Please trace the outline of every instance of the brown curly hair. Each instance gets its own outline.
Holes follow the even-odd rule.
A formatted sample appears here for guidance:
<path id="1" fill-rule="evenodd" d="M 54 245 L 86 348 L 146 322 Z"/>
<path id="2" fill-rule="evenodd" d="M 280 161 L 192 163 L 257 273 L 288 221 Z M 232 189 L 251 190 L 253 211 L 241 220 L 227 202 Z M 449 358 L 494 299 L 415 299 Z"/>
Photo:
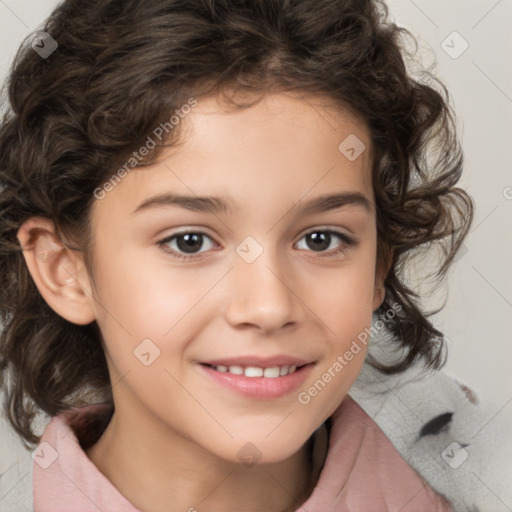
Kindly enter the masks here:
<path id="1" fill-rule="evenodd" d="M 51 415 L 87 401 L 88 393 L 110 390 L 109 375 L 96 322 L 81 327 L 62 319 L 45 303 L 29 274 L 16 236 L 21 224 L 34 215 L 53 220 L 62 239 L 73 240 L 86 257 L 90 248 L 89 215 L 97 187 L 105 183 L 135 149 L 141 147 L 149 135 L 189 98 L 229 90 L 256 93 L 296 90 L 302 93 L 327 95 L 365 121 L 371 133 L 373 183 L 377 212 L 378 268 L 386 269 L 384 311 L 399 303 L 401 307 L 387 326 L 407 355 L 401 362 L 387 367 L 371 359 L 371 364 L 385 373 L 401 372 L 420 358 L 429 369 L 442 367 L 443 334 L 431 324 L 417 294 L 406 283 L 404 272 L 418 249 L 442 248 L 436 278 L 441 281 L 470 227 L 473 211 L 472 199 L 456 185 L 461 174 L 463 160 L 448 91 L 429 69 L 413 79 L 405 63 L 415 53 L 405 50 L 405 37 L 416 41 L 410 32 L 389 21 L 387 6 L 379 0 L 87 0 L 64 0 L 51 15 L 42 28 L 58 42 L 58 48 L 46 59 L 39 57 L 26 40 L 17 53 L 7 83 L 10 106 L 4 108 L 0 138 L 0 266 L 3 275 L 0 290 L 0 374 L 5 392 L 5 411 L 14 428 L 28 444 L 39 441 L 33 429 L 36 411 Z M 148 165 L 160 154 L 158 147 L 139 165 Z M 174 129 L 165 144 L 175 144 L 180 132 Z M 233 102 L 236 109 L 250 106 Z"/>

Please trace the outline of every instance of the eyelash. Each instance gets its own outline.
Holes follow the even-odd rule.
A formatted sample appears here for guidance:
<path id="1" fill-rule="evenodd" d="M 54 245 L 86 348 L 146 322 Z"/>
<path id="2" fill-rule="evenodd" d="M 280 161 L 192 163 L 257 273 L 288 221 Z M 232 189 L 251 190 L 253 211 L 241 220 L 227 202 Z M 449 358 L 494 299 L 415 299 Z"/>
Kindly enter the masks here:
<path id="1" fill-rule="evenodd" d="M 309 250 L 308 252 L 318 253 L 318 257 L 330 257 L 345 253 L 349 247 L 357 245 L 357 241 L 343 233 L 332 229 L 317 229 L 306 232 L 300 239 L 300 240 L 314 233 L 323 233 L 337 236 L 341 239 L 341 243 L 338 248 L 327 251 L 315 251 Z M 207 251 L 201 251 L 197 253 L 186 254 L 178 253 L 173 249 L 169 249 L 168 244 L 174 239 L 189 234 L 202 235 L 214 241 L 213 238 L 204 232 L 200 231 L 187 230 L 187 231 L 178 232 L 161 240 L 157 244 L 164 252 L 174 258 L 182 261 L 200 258 L 202 253 Z"/>

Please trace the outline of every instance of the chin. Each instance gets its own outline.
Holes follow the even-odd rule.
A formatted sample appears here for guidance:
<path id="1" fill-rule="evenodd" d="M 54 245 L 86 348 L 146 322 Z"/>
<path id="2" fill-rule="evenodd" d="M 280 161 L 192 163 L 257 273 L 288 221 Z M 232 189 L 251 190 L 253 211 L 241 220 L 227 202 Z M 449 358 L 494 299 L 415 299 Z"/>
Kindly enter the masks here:
<path id="1" fill-rule="evenodd" d="M 265 464 L 274 464 L 282 462 L 290 458 L 302 448 L 310 436 L 309 435 L 303 440 L 303 436 L 295 438 L 291 438 L 290 433 L 283 429 L 280 436 L 277 432 L 266 438 L 261 436 L 252 440 L 246 439 L 235 441 L 236 447 L 236 451 L 233 458 L 233 451 L 229 454 L 228 459 L 231 462 L 244 465 L 250 467 L 256 464 L 260 465 Z"/>

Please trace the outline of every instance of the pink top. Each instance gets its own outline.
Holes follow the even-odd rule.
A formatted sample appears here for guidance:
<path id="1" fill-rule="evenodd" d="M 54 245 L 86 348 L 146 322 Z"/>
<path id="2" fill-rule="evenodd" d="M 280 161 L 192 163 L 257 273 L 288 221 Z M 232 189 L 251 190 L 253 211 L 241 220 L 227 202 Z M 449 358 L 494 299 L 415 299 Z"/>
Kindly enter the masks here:
<path id="1" fill-rule="evenodd" d="M 425 481 L 407 464 L 375 422 L 369 417 L 348 394 L 333 414 L 328 453 L 317 484 L 308 500 L 295 512 L 454 512 L 449 502 L 431 489 Z M 75 431 L 69 425 L 70 413 L 62 413 L 52 418 L 44 431 L 39 445 L 34 454 L 33 488 L 34 492 L 34 512 L 139 512 L 96 467 L 79 445 Z M 82 418 L 107 406 L 103 403 L 77 409 L 72 410 Z"/>

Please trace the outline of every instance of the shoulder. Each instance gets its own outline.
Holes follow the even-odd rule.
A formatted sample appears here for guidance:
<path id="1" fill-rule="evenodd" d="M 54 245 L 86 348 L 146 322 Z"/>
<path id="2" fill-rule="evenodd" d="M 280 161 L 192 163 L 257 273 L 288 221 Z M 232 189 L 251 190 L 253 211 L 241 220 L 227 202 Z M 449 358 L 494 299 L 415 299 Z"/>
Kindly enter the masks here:
<path id="1" fill-rule="evenodd" d="M 82 467 L 87 465 L 88 461 L 83 449 L 99 435 L 110 417 L 111 407 L 107 404 L 96 404 L 86 407 L 71 409 L 51 418 L 46 416 L 38 421 L 38 429 L 41 434 L 41 439 L 38 445 L 32 449 L 26 448 L 4 418 L 0 418 L 0 491 L 0 512 L 8 511 L 29 512 L 34 510 L 34 492 L 42 481 L 53 476 L 55 481 L 60 479 L 54 476 L 58 468 L 65 466 L 66 473 L 76 471 L 74 461 L 83 460 Z M 58 489 L 64 491 L 65 485 Z M 55 486 L 51 487 L 54 494 Z"/>
<path id="2" fill-rule="evenodd" d="M 327 480 L 331 480 L 343 488 L 336 496 L 336 505 L 355 507 L 359 510 L 396 510 L 420 512 L 452 511 L 451 505 L 440 492 L 436 492 L 421 475 L 411 467 L 396 449 L 376 422 L 348 395 L 331 417 L 331 426 L 329 454 L 326 463 Z"/>
<path id="3" fill-rule="evenodd" d="M 505 481 L 512 448 L 507 432 L 508 443 L 504 446 L 505 435 L 503 427 L 499 421 L 492 421 L 496 413 L 490 405 L 482 404 L 474 389 L 446 371 L 427 371 L 417 365 L 398 375 L 386 376 L 365 363 L 358 378 L 349 391 L 351 396 L 382 430 L 407 463 L 421 475 L 434 490 L 448 498 L 453 503 L 455 512 L 468 512 L 478 510 L 499 510 L 505 502 L 512 502 L 512 496 Z"/>
<path id="4" fill-rule="evenodd" d="M 405 512 L 453 512 L 453 508 L 446 498 L 433 490 L 428 484 L 402 457 L 376 423 L 348 394 L 325 423 L 328 431 L 328 447 L 321 471 L 313 491 L 307 500 L 296 512 L 303 512 L 307 510 L 320 510 L 327 512 L 345 510 L 357 511 L 398 510 Z M 317 454 L 313 450 L 313 462 Z"/>
<path id="5" fill-rule="evenodd" d="M 136 508 L 127 500 L 87 456 L 85 449 L 95 442 L 110 419 L 113 411 L 111 404 L 94 404 L 63 412 L 53 418 L 46 428 L 39 444 L 34 452 L 33 477 L 33 486 L 34 508 L 37 512 L 67 512 L 72 505 L 74 512 L 91 511 L 91 502 L 98 510 L 115 510 L 119 512 L 136 512 Z"/>

